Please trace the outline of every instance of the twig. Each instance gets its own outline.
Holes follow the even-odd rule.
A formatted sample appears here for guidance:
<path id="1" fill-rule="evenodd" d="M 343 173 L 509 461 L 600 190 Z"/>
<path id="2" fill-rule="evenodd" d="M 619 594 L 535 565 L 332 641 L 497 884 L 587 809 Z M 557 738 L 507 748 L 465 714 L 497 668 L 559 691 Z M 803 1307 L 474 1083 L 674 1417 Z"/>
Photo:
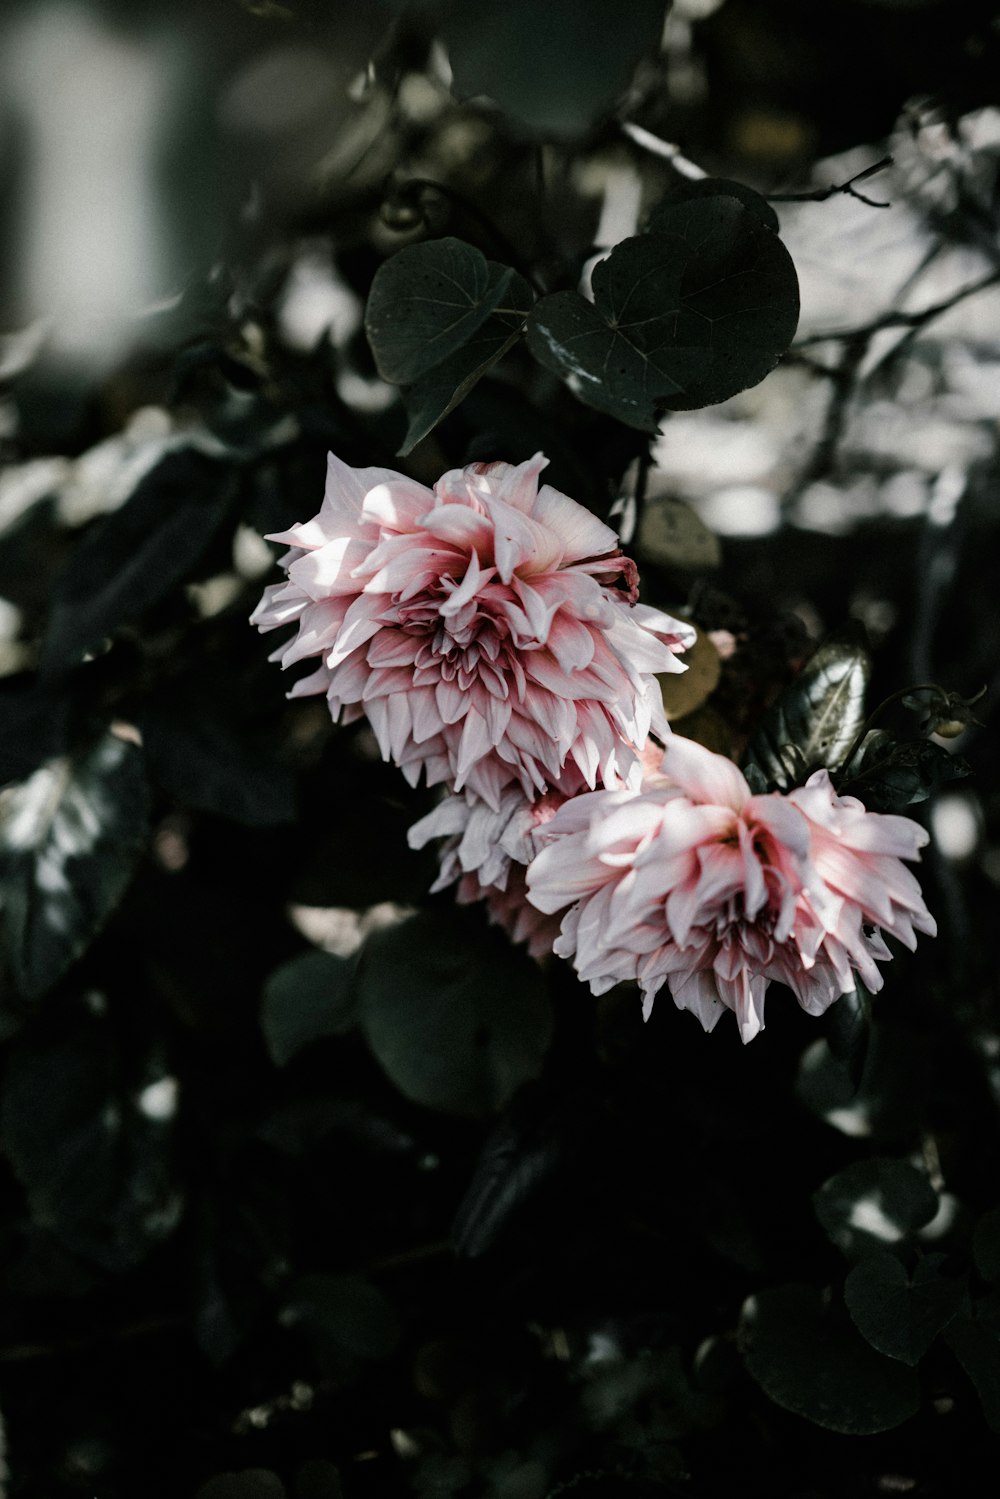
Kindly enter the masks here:
<path id="1" fill-rule="evenodd" d="M 677 145 L 664 141 L 646 129 L 631 122 L 626 121 L 621 123 L 622 132 L 642 148 L 670 162 L 679 174 L 693 180 L 701 180 L 709 175 L 706 171 L 686 157 Z"/>
<path id="2" fill-rule="evenodd" d="M 831 340 L 852 341 L 869 339 L 885 329 L 896 327 L 919 330 L 969 297 L 1000 282 L 1000 270 L 994 270 L 976 282 L 966 285 L 948 297 L 919 311 L 907 312 L 896 309 L 883 314 L 869 323 L 852 329 L 836 330 L 808 335 L 792 346 L 795 350 Z"/>
<path id="3" fill-rule="evenodd" d="M 844 194 L 854 198 L 870 207 L 879 208 L 891 208 L 891 203 L 871 199 L 866 195 L 856 191 L 855 184 L 865 180 L 882 171 L 893 164 L 893 157 L 887 156 L 864 169 L 843 183 L 800 193 L 772 193 L 766 195 L 770 202 L 810 201 L 821 202 L 839 194 Z"/>

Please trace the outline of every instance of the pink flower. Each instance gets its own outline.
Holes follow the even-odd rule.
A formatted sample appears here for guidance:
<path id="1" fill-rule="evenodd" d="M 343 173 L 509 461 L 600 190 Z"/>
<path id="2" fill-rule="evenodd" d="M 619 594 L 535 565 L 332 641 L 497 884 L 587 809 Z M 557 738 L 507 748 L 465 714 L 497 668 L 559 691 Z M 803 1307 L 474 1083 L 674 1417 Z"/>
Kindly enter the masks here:
<path id="1" fill-rule="evenodd" d="M 900 861 L 915 858 L 927 835 L 907 818 L 869 814 L 857 800 L 836 796 L 825 770 L 812 776 L 806 786 L 788 795 L 753 795 L 735 764 L 675 734 L 664 753 L 660 774 L 648 777 L 641 790 L 596 791 L 575 798 L 560 809 L 538 836 L 544 846 L 527 870 L 528 898 L 546 914 L 569 907 L 554 947 L 599 994 L 625 979 L 639 981 L 647 1018 L 655 995 L 665 983 L 679 1008 L 692 1010 L 710 1031 L 725 1008 L 735 1011 L 744 1042 L 763 1026 L 764 996 L 772 979 L 787 984 L 808 1013 L 821 1014 L 838 995 L 853 989 L 856 971 L 873 991 L 883 982 L 875 961 L 890 956 L 879 931 L 865 932 L 870 922 L 914 946 L 916 931 L 935 933 L 915 879 Z"/>
<path id="2" fill-rule="evenodd" d="M 504 787 L 516 781 L 528 798 L 543 791 L 573 765 L 588 784 L 616 784 L 632 773 L 651 726 L 665 733 L 656 673 L 684 670 L 675 653 L 694 642 L 691 627 L 636 602 L 636 566 L 618 550 L 616 534 L 584 508 L 537 479 L 546 461 L 541 454 L 517 467 L 502 463 L 449 471 L 431 490 L 389 469 L 351 469 L 330 454 L 325 498 L 319 516 L 274 537 L 293 547 L 282 561 L 288 581 L 268 588 L 252 619 L 263 632 L 294 622 L 298 633 L 273 656 L 285 666 L 310 658 L 316 669 L 292 688 L 292 695 L 326 692 L 334 721 L 367 715 L 385 758 L 395 760 L 409 780 L 469 787 L 496 810 Z"/>
<path id="3" fill-rule="evenodd" d="M 437 837 L 446 839 L 440 852 L 440 871 L 430 891 L 436 893 L 455 883 L 458 904 L 485 901 L 490 922 L 503 928 L 515 942 L 526 942 L 530 956 L 539 957 L 549 953 L 558 934 L 560 915 L 545 915 L 527 901 L 525 868 L 537 852 L 536 831 L 553 817 L 560 805 L 585 786 L 579 771 L 571 766 L 558 783 L 532 802 L 528 800 L 517 782 L 503 789 L 496 811 L 472 791 L 447 795 L 435 809 L 411 827 L 407 837 L 411 847 L 418 850 Z"/>

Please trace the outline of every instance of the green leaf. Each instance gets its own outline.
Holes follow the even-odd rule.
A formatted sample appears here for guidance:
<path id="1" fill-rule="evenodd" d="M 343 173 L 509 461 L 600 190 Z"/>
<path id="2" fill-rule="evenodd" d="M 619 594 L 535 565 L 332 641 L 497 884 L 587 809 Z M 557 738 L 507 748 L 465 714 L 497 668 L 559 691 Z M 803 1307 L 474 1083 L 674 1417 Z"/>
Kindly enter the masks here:
<path id="1" fill-rule="evenodd" d="M 678 185 L 667 193 L 651 211 L 646 226 L 650 230 L 657 230 L 662 212 L 677 204 L 699 198 L 725 196 L 735 198 L 756 217 L 759 222 L 770 231 L 777 233 L 780 227 L 777 213 L 764 197 L 744 183 L 730 179 L 707 177 L 695 180 L 688 180 Z"/>
<path id="2" fill-rule="evenodd" d="M 0 786 L 26 778 L 46 760 L 54 758 L 65 748 L 73 700 L 67 695 L 49 694 L 33 675 L 29 678 L 11 679 L 0 683 Z"/>
<path id="3" fill-rule="evenodd" d="M 223 525 L 232 518 L 238 493 L 237 475 L 232 465 L 192 447 L 169 450 L 143 477 L 125 504 L 87 532 L 57 583 L 43 657 L 44 668 L 54 671 L 70 668 L 122 625 L 132 622 L 168 596 L 175 587 L 188 578 Z"/>
<path id="4" fill-rule="evenodd" d="M 28 1000 L 46 992 L 86 949 L 124 893 L 145 840 L 148 795 L 140 750 L 109 733 L 80 753 L 50 760 L 26 780 L 0 793 L 0 933 L 5 956 L 18 992 Z"/>
<path id="5" fill-rule="evenodd" d="M 868 1056 L 871 1034 L 872 996 L 859 978 L 852 993 L 839 996 L 828 1012 L 827 1027 L 827 1038 L 832 1055 L 842 1066 L 856 1089 L 860 1086 Z"/>
<path id="6" fill-rule="evenodd" d="M 518 305 L 506 301 L 514 292 L 515 272 L 510 268 L 488 260 L 478 249 L 456 238 L 448 237 L 406 247 L 380 266 L 373 280 L 365 314 L 365 328 L 380 376 L 392 384 L 411 385 L 465 345 L 498 307 Z"/>
<path id="7" fill-rule="evenodd" d="M 743 764 L 760 770 L 773 790 L 788 791 L 819 767 L 836 768 L 864 721 L 865 699 L 871 668 L 869 653 L 856 632 L 849 628 L 821 645 L 791 684 L 766 713 L 747 747 Z"/>
<path id="8" fill-rule="evenodd" d="M 265 984 L 261 1017 L 261 1026 L 272 1060 L 279 1066 L 284 1066 L 304 1047 L 314 1040 L 345 1033 L 355 1022 L 355 959 L 340 957 L 320 951 L 309 951 L 276 968 Z"/>
<path id="9" fill-rule="evenodd" d="M 12 1049 L 5 1072 L 0 1122 L 5 1153 L 26 1192 L 33 1225 L 52 1235 L 75 1254 L 109 1271 L 120 1272 L 136 1265 L 177 1226 L 182 1206 L 172 1169 L 175 1084 L 159 1070 L 143 1074 L 134 1086 L 118 1073 L 114 1043 L 99 996 L 93 996 L 87 1011 L 81 1006 L 56 1034 L 19 1041 Z"/>
<path id="10" fill-rule="evenodd" d="M 836 1315 L 812 1286 L 786 1285 L 763 1291 L 744 1302 L 739 1331 L 740 1347 L 747 1370 L 774 1403 L 827 1429 L 850 1435 L 867 1435 L 895 1428 L 918 1411 L 919 1387 L 914 1371 L 875 1352 L 845 1319 Z"/>
<path id="11" fill-rule="evenodd" d="M 400 453 L 406 455 L 451 411 L 463 401 L 479 380 L 518 342 L 533 299 L 530 287 L 522 276 L 512 273 L 505 299 L 511 310 L 494 311 L 464 345 L 401 392 L 409 418 L 408 429 Z"/>
<path id="12" fill-rule="evenodd" d="M 506 0 L 503 6 L 483 6 L 470 0 L 451 0 L 445 11 L 442 27 L 453 75 L 453 91 L 461 98 L 484 94 L 529 128 L 549 135 L 570 136 L 585 131 L 627 86 L 641 55 L 656 48 L 661 37 L 665 7 L 661 0 L 635 0 L 609 14 L 606 0 L 548 0 L 541 6 L 534 0 Z"/>
<path id="13" fill-rule="evenodd" d="M 245 727 L 233 718 L 225 716 L 207 691 L 166 696 L 145 708 L 138 719 L 151 778 L 182 805 L 214 813 L 253 827 L 271 827 L 295 820 L 295 781 L 291 771 L 255 747 Z"/>
<path id="14" fill-rule="evenodd" d="M 360 1361 L 377 1361 L 390 1357 L 399 1343 L 400 1328 L 392 1307 L 378 1287 L 358 1276 L 316 1274 L 300 1277 L 288 1291 L 281 1320 L 287 1326 L 300 1326 L 312 1342 L 324 1373 L 338 1378 Z"/>
<path id="15" fill-rule="evenodd" d="M 288 1499 L 285 1486 L 273 1471 L 261 1469 L 248 1469 L 238 1472 L 232 1472 L 217 1475 L 200 1487 L 194 1499 Z"/>
<path id="16" fill-rule="evenodd" d="M 446 1112 L 470 1116 L 483 1116 L 502 1108 L 520 1085 L 538 1075 L 551 1037 L 553 1015 L 538 967 L 495 933 L 477 933 L 457 920 L 427 913 L 368 937 L 359 965 L 358 986 L 361 1022 L 374 1055 L 395 1085 L 412 1101 Z"/>
<path id="17" fill-rule="evenodd" d="M 993 1432 L 1000 1435 L 1000 1336 L 983 1321 L 966 1316 L 958 1316 L 952 1321 L 944 1333 L 944 1339 L 972 1382 L 979 1396 L 987 1423 Z"/>
<path id="18" fill-rule="evenodd" d="M 632 426 L 654 432 L 662 408 L 687 409 L 718 403 L 763 379 L 790 344 L 798 319 L 798 290 L 794 267 L 782 242 L 733 197 L 713 197 L 673 205 L 659 211 L 656 231 L 625 240 L 593 269 L 593 303 L 574 291 L 557 292 L 538 301 L 528 321 L 528 345 L 538 360 L 570 382 L 581 401 Z"/>
<path id="19" fill-rule="evenodd" d="M 938 1209 L 938 1196 L 925 1175 L 905 1161 L 888 1157 L 874 1157 L 855 1163 L 828 1179 L 813 1196 L 813 1203 L 818 1220 L 835 1246 L 848 1256 L 857 1259 L 892 1244 L 902 1243 L 932 1220 Z"/>
<path id="20" fill-rule="evenodd" d="M 840 788 L 841 794 L 855 795 L 871 810 L 883 813 L 898 813 L 926 799 L 940 786 L 968 775 L 970 768 L 965 760 L 929 740 L 900 740 L 885 730 L 873 730 L 867 734 L 859 750 L 843 770 Z"/>
<path id="21" fill-rule="evenodd" d="M 977 1272 L 985 1280 L 991 1282 L 1000 1281 L 1000 1206 L 991 1209 L 984 1213 L 977 1223 L 973 1239 L 973 1258 Z"/>
<path id="22" fill-rule="evenodd" d="M 897 1256 L 877 1250 L 852 1268 L 845 1282 L 845 1301 L 856 1327 L 877 1351 L 914 1367 L 937 1336 L 960 1310 L 965 1296 L 964 1280 L 939 1275 L 939 1266 L 944 1257 L 935 1255 L 918 1262 L 911 1277 Z"/>

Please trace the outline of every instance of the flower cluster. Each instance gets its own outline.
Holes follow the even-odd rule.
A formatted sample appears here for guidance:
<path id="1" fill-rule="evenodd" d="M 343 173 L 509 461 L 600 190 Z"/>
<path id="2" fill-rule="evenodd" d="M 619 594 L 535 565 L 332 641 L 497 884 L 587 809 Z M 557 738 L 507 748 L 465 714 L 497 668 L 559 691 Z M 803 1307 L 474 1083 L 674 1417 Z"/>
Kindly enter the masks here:
<path id="1" fill-rule="evenodd" d="M 431 490 L 389 469 L 351 469 L 331 455 L 324 504 L 316 517 L 272 538 L 291 546 L 282 560 L 286 581 L 268 588 L 252 619 L 263 632 L 294 623 L 297 632 L 271 659 L 314 664 L 290 695 L 325 692 L 335 722 L 368 718 L 381 750 L 411 781 L 447 787 L 441 803 L 409 831 L 412 847 L 443 838 L 437 891 L 454 884 L 459 902 L 484 901 L 489 915 L 537 957 L 552 951 L 571 960 L 595 994 L 632 979 L 643 989 L 645 1015 L 663 985 L 710 1030 L 726 1007 L 735 1012 L 744 1041 L 762 1028 L 765 992 L 773 979 L 788 985 L 806 1011 L 818 1015 L 859 976 L 874 991 L 882 984 L 876 961 L 888 958 L 883 930 L 913 947 L 916 932 L 935 932 L 916 881 L 901 861 L 915 859 L 926 835 L 910 819 L 869 813 L 857 800 L 837 795 L 825 770 L 789 794 L 754 795 L 732 762 L 668 731 L 656 674 L 685 670 L 677 655 L 694 643 L 690 626 L 637 602 L 637 573 L 611 530 L 578 503 L 538 480 L 546 460 L 475 465 L 445 474 Z"/>
<path id="2" fill-rule="evenodd" d="M 621 554 L 615 533 L 578 503 L 538 480 L 546 461 L 540 454 L 522 465 L 482 464 L 446 473 L 431 490 L 391 470 L 350 468 L 330 455 L 325 497 L 319 516 L 272 537 L 292 547 L 282 561 L 288 581 L 268 588 L 252 619 L 263 632 L 295 622 L 297 634 L 274 655 L 285 666 L 311 659 L 316 669 L 293 688 L 293 694 L 326 693 L 334 721 L 367 716 L 385 759 L 394 761 L 410 781 L 466 788 L 498 812 L 505 787 L 519 785 L 527 801 L 543 794 L 571 767 L 589 787 L 618 785 L 633 777 L 651 729 L 666 732 L 655 674 L 683 669 L 675 655 L 692 641 L 691 628 L 637 601 L 636 564 Z"/>
<path id="3" fill-rule="evenodd" d="M 709 1031 L 726 1008 L 735 1012 L 744 1042 L 763 1027 L 765 994 L 772 979 L 788 985 L 806 1012 L 819 1015 L 860 977 L 872 992 L 883 984 L 876 961 L 890 958 L 882 930 L 914 948 L 917 932 L 936 932 L 916 880 L 901 861 L 917 859 L 927 834 L 909 818 L 869 813 L 856 798 L 837 796 L 826 770 L 816 771 L 802 789 L 754 796 L 735 764 L 676 734 L 668 743 L 660 768 L 638 789 L 604 790 L 581 795 L 561 806 L 539 835 L 544 846 L 526 871 L 529 900 L 544 914 L 561 913 L 561 929 L 553 947 L 598 994 L 625 980 L 636 980 L 643 991 L 645 1015 L 664 984 L 679 1008 L 693 1011 Z"/>

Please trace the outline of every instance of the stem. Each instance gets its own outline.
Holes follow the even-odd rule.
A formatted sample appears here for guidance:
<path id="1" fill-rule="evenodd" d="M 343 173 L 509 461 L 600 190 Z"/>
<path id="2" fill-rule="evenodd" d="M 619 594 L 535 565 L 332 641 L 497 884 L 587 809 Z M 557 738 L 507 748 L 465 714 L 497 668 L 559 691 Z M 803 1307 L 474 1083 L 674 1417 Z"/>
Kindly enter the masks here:
<path id="1" fill-rule="evenodd" d="M 842 769 L 848 767 L 874 723 L 884 710 L 895 702 L 912 693 L 923 691 L 939 692 L 943 691 L 938 684 L 930 683 L 904 687 L 891 694 L 885 699 L 869 714 L 840 762 Z"/>

